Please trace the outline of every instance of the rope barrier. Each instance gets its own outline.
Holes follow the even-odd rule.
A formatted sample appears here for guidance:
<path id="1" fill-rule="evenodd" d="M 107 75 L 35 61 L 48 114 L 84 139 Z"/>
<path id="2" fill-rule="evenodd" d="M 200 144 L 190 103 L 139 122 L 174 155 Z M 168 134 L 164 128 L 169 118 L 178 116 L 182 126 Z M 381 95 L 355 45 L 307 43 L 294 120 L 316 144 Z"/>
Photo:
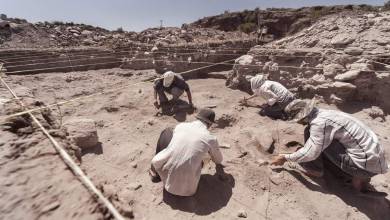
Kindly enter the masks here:
<path id="1" fill-rule="evenodd" d="M 71 157 L 66 151 L 49 133 L 42 125 L 34 115 L 30 111 L 29 115 L 47 137 L 50 141 L 55 149 L 57 151 L 64 162 L 72 171 L 76 176 L 91 193 L 106 206 L 113 216 L 115 218 L 118 220 L 125 220 L 123 216 L 119 212 L 108 199 L 104 197 L 104 195 L 100 192 L 89 178 L 85 174 L 82 170 L 74 161 Z M 20 105 L 25 109 L 25 105 L 3 79 L 4 78 L 0 77 L 1 82 L 14 97 L 14 98 L 18 100 Z"/>
<path id="2" fill-rule="evenodd" d="M 50 53 L 55 54 L 67 53 L 66 49 L 63 51 L 56 51 L 48 52 L 47 54 L 43 54 L 30 56 L 11 56 L 4 60 L 8 63 L 13 60 L 19 59 L 30 58 L 38 57 L 43 56 L 50 56 Z M 110 53 L 123 52 L 127 52 L 135 50 L 143 51 L 147 52 L 151 52 L 150 49 L 134 48 L 129 47 L 125 50 L 116 50 L 96 51 L 95 55 L 97 55 L 101 53 Z M 174 48 L 174 51 L 197 51 L 202 52 L 206 50 L 211 50 L 208 48 L 192 49 L 188 49 L 184 48 L 182 49 Z M 73 53 L 73 55 L 80 56 L 86 56 L 90 55 L 89 52 L 85 51 L 80 51 L 80 53 L 76 52 L 77 53 Z M 249 49 L 248 50 L 230 49 L 214 49 L 217 51 L 248 51 Z M 167 48 L 157 48 L 160 50 L 164 50 Z"/>
<path id="3" fill-rule="evenodd" d="M 12 66 L 7 65 L 7 68 L 11 68 L 27 66 L 31 66 L 45 64 L 46 64 L 65 63 L 69 61 L 66 60 L 61 60 L 63 61 L 48 62 L 40 63 L 36 63 L 17 65 L 10 65 Z M 112 52 L 113 55 L 112 56 L 102 57 L 98 57 L 83 59 L 71 59 L 71 57 L 67 55 L 69 60 L 74 61 L 87 61 L 97 59 L 105 59 L 114 58 L 121 59 L 120 57 L 116 57 L 117 54 L 113 53 Z M 243 54 L 207 54 L 207 56 L 240 56 Z M 174 54 L 179 55 L 191 55 L 200 54 L 198 53 L 174 53 L 173 56 Z M 164 53 L 166 52 L 148 52 L 150 53 L 157 54 Z M 94 56 L 92 55 L 84 55 L 87 57 Z M 130 55 L 136 55 L 136 53 L 132 53 L 134 54 L 127 54 Z M 124 58 L 130 58 L 128 57 L 121 57 Z M 48 60 L 46 59 L 41 59 L 44 60 Z"/>
<path id="4" fill-rule="evenodd" d="M 115 62 L 105 62 L 101 63 L 89 64 L 70 66 L 55 67 L 45 68 L 41 68 L 25 70 L 7 72 L 7 74 L 15 74 L 33 72 L 51 70 L 66 69 L 70 67 L 81 67 L 92 66 L 101 65 L 116 64 L 121 62 L 123 62 L 119 60 Z M 130 62 L 139 61 L 147 61 L 157 62 L 178 63 L 199 64 L 216 64 L 218 63 L 210 62 L 193 61 L 189 62 L 190 61 L 170 60 L 165 59 L 163 60 L 158 60 L 150 58 L 146 58 L 148 59 L 135 59 L 129 60 Z M 317 67 L 302 67 L 287 65 L 278 65 L 279 68 L 304 69 L 309 70 L 311 69 L 314 70 L 322 70 L 325 68 Z M 234 63 L 236 64 L 223 63 L 223 65 L 239 66 L 256 67 L 263 67 L 267 65 L 259 64 L 240 64 Z M 389 72 L 387 71 L 374 71 L 377 72 Z"/>

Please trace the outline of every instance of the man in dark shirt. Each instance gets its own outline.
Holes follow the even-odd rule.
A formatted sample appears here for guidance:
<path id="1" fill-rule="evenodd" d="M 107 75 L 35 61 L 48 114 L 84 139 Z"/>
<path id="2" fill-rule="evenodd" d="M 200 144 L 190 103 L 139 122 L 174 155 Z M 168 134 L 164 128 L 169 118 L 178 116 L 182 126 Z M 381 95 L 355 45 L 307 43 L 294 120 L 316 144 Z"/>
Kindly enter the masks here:
<path id="1" fill-rule="evenodd" d="M 162 77 L 154 81 L 154 96 L 155 100 L 154 104 L 156 108 L 160 108 L 163 105 L 168 103 L 169 101 L 165 93 L 171 94 L 173 98 L 172 99 L 175 103 L 184 92 L 186 92 L 190 106 L 193 106 L 192 100 L 192 96 L 190 91 L 189 86 L 181 76 L 171 71 L 167 71 L 169 72 L 164 73 Z"/>

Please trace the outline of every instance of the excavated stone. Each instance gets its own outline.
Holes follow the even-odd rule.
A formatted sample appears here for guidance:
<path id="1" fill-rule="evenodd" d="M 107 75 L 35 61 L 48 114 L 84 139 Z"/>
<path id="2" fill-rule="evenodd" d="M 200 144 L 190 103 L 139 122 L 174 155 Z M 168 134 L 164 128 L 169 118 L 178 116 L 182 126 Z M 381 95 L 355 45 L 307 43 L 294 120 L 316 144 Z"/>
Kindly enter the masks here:
<path id="1" fill-rule="evenodd" d="M 330 43 L 334 46 L 336 47 L 340 47 L 345 46 L 349 44 L 350 44 L 356 40 L 349 34 L 340 34 L 338 35 L 337 35 L 332 39 Z"/>
<path id="2" fill-rule="evenodd" d="M 76 145 L 82 149 L 84 149 L 96 146 L 98 143 L 98 136 L 96 126 L 94 120 L 90 119 L 82 118 L 76 118 L 69 121 L 68 121 L 63 125 L 64 127 L 67 131 L 71 139 L 74 143 Z"/>
<path id="3" fill-rule="evenodd" d="M 357 78 L 361 72 L 360 70 L 351 70 L 349 71 L 348 71 L 342 74 L 337 75 L 334 79 L 338 81 L 348 81 L 353 80 Z"/>
<path id="4" fill-rule="evenodd" d="M 342 73 L 345 69 L 342 65 L 338 64 L 327 64 L 329 65 L 325 65 L 323 69 L 323 72 L 326 77 L 333 77 L 340 73 Z"/>

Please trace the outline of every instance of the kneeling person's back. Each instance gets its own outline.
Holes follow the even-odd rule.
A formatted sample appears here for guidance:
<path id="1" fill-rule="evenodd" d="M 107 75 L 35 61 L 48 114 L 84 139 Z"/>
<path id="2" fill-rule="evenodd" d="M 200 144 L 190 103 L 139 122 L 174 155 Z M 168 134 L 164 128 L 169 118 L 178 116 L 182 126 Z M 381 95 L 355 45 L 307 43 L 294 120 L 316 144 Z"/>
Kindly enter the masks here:
<path id="1" fill-rule="evenodd" d="M 199 120 L 187 123 L 180 123 L 174 130 L 172 139 L 167 148 L 159 153 L 153 158 L 152 163 L 158 173 L 163 180 L 165 189 L 172 194 L 183 196 L 190 196 L 196 193 L 201 173 L 202 161 L 209 153 L 213 161 L 217 164 L 222 163 L 222 157 L 216 137 L 210 134 L 205 124 Z"/>

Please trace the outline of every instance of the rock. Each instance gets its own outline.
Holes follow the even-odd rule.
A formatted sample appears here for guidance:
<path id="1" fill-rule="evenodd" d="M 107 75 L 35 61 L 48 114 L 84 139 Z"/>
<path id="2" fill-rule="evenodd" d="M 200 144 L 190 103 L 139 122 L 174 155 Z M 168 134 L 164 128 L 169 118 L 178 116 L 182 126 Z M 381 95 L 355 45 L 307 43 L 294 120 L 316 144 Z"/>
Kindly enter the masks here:
<path id="1" fill-rule="evenodd" d="M 67 122 L 63 125 L 64 127 L 67 131 L 69 135 L 71 140 L 78 146 L 82 149 L 93 147 L 97 145 L 98 143 L 98 138 L 96 126 L 94 120 L 90 119 L 80 118 L 76 118 Z"/>
<path id="2" fill-rule="evenodd" d="M 134 213 L 132 207 L 128 205 L 123 205 L 119 208 L 119 212 L 125 217 L 132 219 L 134 218 Z"/>
<path id="3" fill-rule="evenodd" d="M 374 118 L 372 119 L 379 118 L 385 118 L 385 115 L 383 110 L 377 106 L 372 106 L 371 108 L 366 111 L 370 117 Z"/>
<path id="4" fill-rule="evenodd" d="M 117 106 L 115 106 L 109 103 L 107 103 L 107 105 L 102 108 L 108 112 L 115 112 L 119 111 L 119 107 Z"/>
<path id="5" fill-rule="evenodd" d="M 344 100 L 338 97 L 334 94 L 331 94 L 329 100 L 330 98 L 330 102 L 334 104 L 340 104 L 344 102 Z"/>
<path id="6" fill-rule="evenodd" d="M 235 60 L 236 65 L 237 64 L 244 65 L 248 65 L 252 63 L 254 58 L 253 56 L 249 55 L 244 55 L 240 57 Z"/>
<path id="7" fill-rule="evenodd" d="M 119 72 L 117 73 L 116 74 L 116 75 L 124 77 L 130 77 L 134 75 L 132 72 Z"/>
<path id="8" fill-rule="evenodd" d="M 349 71 L 348 71 L 342 74 L 337 75 L 334 79 L 337 81 L 348 81 L 356 79 L 359 75 L 361 71 L 359 70 L 351 70 Z"/>
<path id="9" fill-rule="evenodd" d="M 349 47 L 345 49 L 344 48 L 344 52 L 347 54 L 355 56 L 361 55 L 363 53 L 363 49 L 362 49 L 358 47 Z"/>
<path id="10" fill-rule="evenodd" d="M 69 32 L 75 34 L 79 35 L 81 33 L 79 31 L 74 29 L 70 29 Z"/>
<path id="11" fill-rule="evenodd" d="M 368 71 L 372 71 L 373 69 L 373 68 L 372 64 L 366 63 L 354 62 L 356 63 L 352 63 L 350 66 L 350 70 L 355 70 Z"/>
<path id="12" fill-rule="evenodd" d="M 84 39 L 82 42 L 83 44 L 88 46 L 89 45 L 93 45 L 97 43 L 92 39 Z"/>
<path id="13" fill-rule="evenodd" d="M 247 212 L 244 210 L 239 210 L 237 214 L 238 217 L 241 218 L 247 218 Z"/>
<path id="14" fill-rule="evenodd" d="M 258 146 L 258 150 L 261 152 L 266 153 L 266 152 L 271 153 L 272 148 L 274 141 L 273 136 L 272 138 L 272 133 L 269 132 L 265 130 L 264 130 L 260 132 L 254 135 L 254 136 L 256 140 L 259 144 Z"/>
<path id="15" fill-rule="evenodd" d="M 44 213 L 55 210 L 56 209 L 60 206 L 60 203 L 58 201 L 54 201 L 56 202 L 53 202 L 45 206 L 41 209 L 41 212 Z"/>
<path id="16" fill-rule="evenodd" d="M 130 183 L 128 187 L 130 190 L 134 190 L 135 191 L 141 188 L 143 186 L 141 184 L 137 183 L 131 183 L 131 185 Z"/>
<path id="17" fill-rule="evenodd" d="M 93 34 L 93 32 L 88 30 L 83 30 L 81 33 L 81 35 L 88 36 Z"/>
<path id="18" fill-rule="evenodd" d="M 133 162 L 129 165 L 133 168 L 137 168 L 137 162 Z"/>
<path id="19" fill-rule="evenodd" d="M 262 159 L 259 159 L 255 162 L 260 166 L 264 166 L 269 164 L 269 162 Z"/>
<path id="20" fill-rule="evenodd" d="M 347 45 L 355 41 L 355 39 L 348 33 L 349 34 L 345 33 L 347 34 L 341 34 L 337 35 L 332 39 L 330 43 L 334 46 L 337 47 L 342 47 Z"/>
<path id="21" fill-rule="evenodd" d="M 323 69 L 324 75 L 328 77 L 333 77 L 340 73 L 341 73 L 345 71 L 345 69 L 342 65 L 338 64 L 328 64 L 330 65 L 325 65 Z"/>

